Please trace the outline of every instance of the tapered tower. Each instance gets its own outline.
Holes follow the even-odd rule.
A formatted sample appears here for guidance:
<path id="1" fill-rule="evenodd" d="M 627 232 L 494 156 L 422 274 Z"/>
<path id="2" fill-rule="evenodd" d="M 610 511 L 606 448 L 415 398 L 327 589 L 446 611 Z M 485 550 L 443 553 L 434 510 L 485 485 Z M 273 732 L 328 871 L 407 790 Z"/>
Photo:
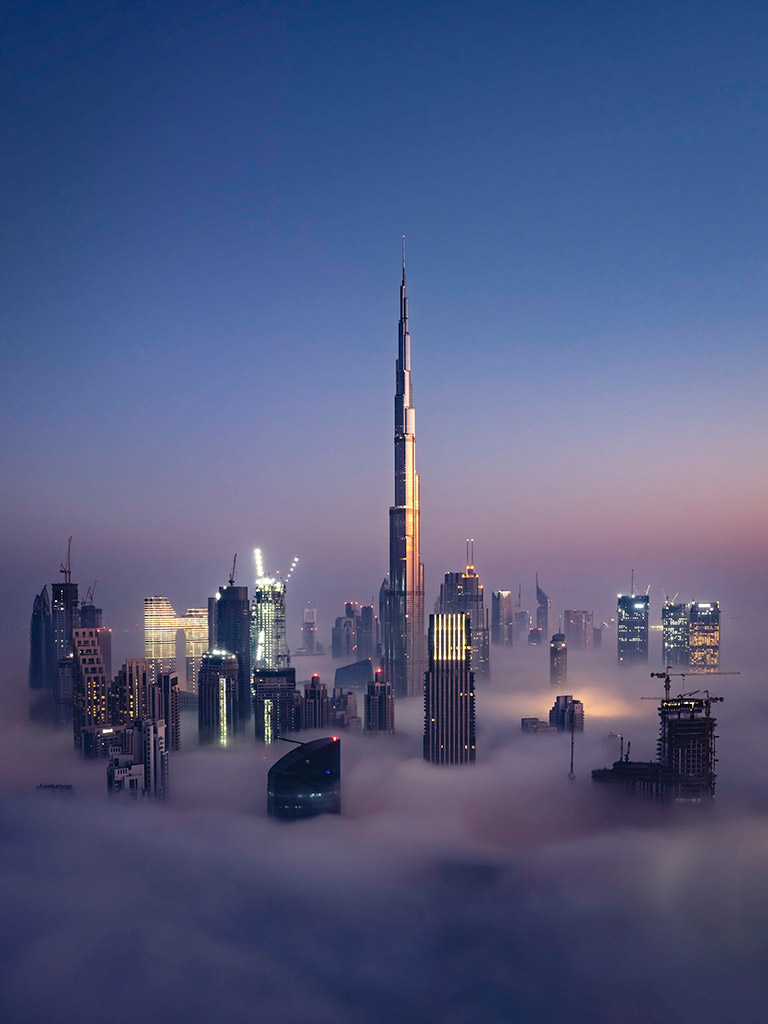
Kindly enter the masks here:
<path id="1" fill-rule="evenodd" d="M 415 468 L 415 410 L 412 403 L 410 345 L 405 270 L 405 251 L 403 246 L 402 280 L 400 290 L 400 316 L 398 328 L 398 357 L 396 363 L 396 389 L 394 405 L 394 464 L 395 474 L 394 503 L 389 512 L 390 538 L 389 576 L 386 592 L 385 639 L 385 669 L 396 696 L 413 696 L 421 693 L 426 665 L 426 646 L 424 630 L 424 570 L 420 558 L 420 521 L 419 477 Z"/>

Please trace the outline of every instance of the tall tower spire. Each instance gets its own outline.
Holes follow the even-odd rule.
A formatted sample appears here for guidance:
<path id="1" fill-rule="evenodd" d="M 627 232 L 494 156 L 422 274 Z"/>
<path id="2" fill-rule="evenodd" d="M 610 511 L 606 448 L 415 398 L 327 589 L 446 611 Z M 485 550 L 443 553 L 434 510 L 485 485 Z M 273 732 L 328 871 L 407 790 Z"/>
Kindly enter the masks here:
<path id="1" fill-rule="evenodd" d="M 400 315 L 398 327 L 398 353 L 396 363 L 396 385 L 394 407 L 394 503 L 390 510 L 390 548 L 389 581 L 386 593 L 385 651 L 384 655 L 389 679 L 397 696 L 415 695 L 421 692 L 426 661 L 424 626 L 424 572 L 420 557 L 420 522 L 419 477 L 415 470 L 415 410 L 412 403 L 410 341 L 405 274 L 405 239 L 403 235 L 402 262 L 402 282 L 400 288 Z"/>

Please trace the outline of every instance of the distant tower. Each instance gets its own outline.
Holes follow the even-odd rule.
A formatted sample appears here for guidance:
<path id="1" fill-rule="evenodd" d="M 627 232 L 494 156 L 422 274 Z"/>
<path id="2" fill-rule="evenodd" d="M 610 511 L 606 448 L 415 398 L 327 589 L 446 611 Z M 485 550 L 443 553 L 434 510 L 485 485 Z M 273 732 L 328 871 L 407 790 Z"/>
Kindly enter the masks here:
<path id="1" fill-rule="evenodd" d="M 83 751 L 81 734 L 83 730 L 96 726 L 110 726 L 112 722 L 111 689 L 111 680 L 107 677 L 99 645 L 97 630 L 76 628 L 73 632 L 74 657 L 73 662 L 73 705 L 74 745 L 76 750 Z"/>
<path id="2" fill-rule="evenodd" d="M 584 710 L 582 702 L 574 699 L 572 695 L 559 695 L 549 714 L 549 723 L 560 731 L 584 731 Z"/>
<path id="3" fill-rule="evenodd" d="M 685 667 L 689 666 L 689 609 L 687 604 L 665 601 L 662 607 L 662 666 Z"/>
<path id="4" fill-rule="evenodd" d="M 571 610 L 566 609 L 564 615 L 564 633 L 566 641 L 572 650 L 592 649 L 594 637 L 593 612 L 581 609 Z"/>
<path id="5" fill-rule="evenodd" d="M 323 729 L 328 727 L 330 723 L 330 701 L 326 685 L 321 683 L 318 674 L 313 674 L 310 683 L 305 684 L 303 713 L 304 717 L 303 729 Z"/>
<path id="6" fill-rule="evenodd" d="M 391 684 L 384 679 L 383 670 L 379 669 L 376 672 L 374 682 L 368 684 L 365 699 L 365 731 L 394 733 L 395 729 L 394 723 L 395 705 Z"/>
<path id="7" fill-rule="evenodd" d="M 553 635 L 550 644 L 550 683 L 562 687 L 566 685 L 567 681 L 567 642 L 564 634 L 559 632 Z"/>
<path id="8" fill-rule="evenodd" d="M 234 586 L 234 575 L 230 579 L 230 585 L 219 588 L 215 602 L 216 635 L 214 641 L 216 649 L 227 651 L 237 657 L 239 669 L 238 680 L 238 712 L 242 721 L 250 721 L 252 700 L 251 679 L 251 653 L 250 608 L 247 587 Z"/>
<path id="9" fill-rule="evenodd" d="M 71 722 L 73 713 L 74 658 L 73 631 L 79 624 L 78 584 L 71 582 L 71 568 L 70 555 L 72 538 L 70 536 L 66 563 L 60 567 L 65 581 L 52 584 L 52 621 L 54 656 L 57 665 L 54 690 L 56 699 L 56 723 L 62 725 Z"/>
<path id="10" fill-rule="evenodd" d="M 474 762 L 476 753 L 474 674 L 471 670 L 471 628 L 469 614 L 432 614 L 429 620 L 429 663 L 424 686 L 424 759 L 436 764 L 458 764 Z"/>
<path id="11" fill-rule="evenodd" d="M 693 603 L 690 607 L 689 630 L 690 666 L 695 669 L 717 670 L 719 664 L 720 640 L 720 608 L 718 602 L 702 603 Z"/>
<path id="12" fill-rule="evenodd" d="M 119 671 L 115 680 L 116 698 L 112 724 L 131 725 L 137 721 L 148 718 L 163 718 L 163 708 L 159 690 L 152 681 L 149 671 L 147 658 L 127 659 Z"/>
<path id="13" fill-rule="evenodd" d="M 419 480 L 415 460 L 415 409 L 412 405 L 410 340 L 405 275 L 405 257 L 403 252 L 402 280 L 400 291 L 400 316 L 398 328 L 398 355 L 396 363 L 396 382 L 394 427 L 395 473 L 394 503 L 389 512 L 389 546 L 390 556 L 384 620 L 386 625 L 384 645 L 385 672 L 392 684 L 396 697 L 417 695 L 421 690 L 425 665 L 424 610 L 424 568 L 420 558 L 420 509 Z"/>
<path id="14" fill-rule="evenodd" d="M 335 736 L 296 745 L 270 768 L 268 776 L 268 815 L 284 820 L 296 820 L 324 813 L 340 813 L 341 766 L 340 761 L 340 740 Z"/>
<path id="15" fill-rule="evenodd" d="M 710 701 L 685 697 L 662 700 L 659 708 L 660 732 L 658 744 L 658 762 L 677 776 L 678 797 L 696 800 L 714 796 L 715 782 L 715 731 L 716 720 L 710 716 Z"/>
<path id="16" fill-rule="evenodd" d="M 495 645 L 512 645 L 514 637 L 514 611 L 511 591 L 492 591 L 491 627 L 491 643 Z"/>
<path id="17" fill-rule="evenodd" d="M 254 711 L 256 739 L 267 744 L 275 742 L 285 734 L 303 728 L 303 701 L 296 688 L 296 674 L 295 669 L 287 667 L 279 670 L 254 670 Z"/>
<path id="18" fill-rule="evenodd" d="M 288 653 L 286 627 L 286 584 L 284 580 L 266 575 L 263 566 L 261 549 L 255 549 L 256 567 L 256 578 L 251 605 L 251 669 L 276 670 L 288 666 Z"/>
<path id="19" fill-rule="evenodd" d="M 176 672 L 176 637 L 179 630 L 183 630 L 185 641 L 185 670 L 183 675 L 186 692 L 197 693 L 197 682 L 204 652 L 209 649 L 209 608 L 189 608 L 184 615 L 178 614 L 166 596 L 151 596 L 144 599 L 145 656 L 147 660 L 151 681 L 155 682 L 159 674 Z"/>
<path id="20" fill-rule="evenodd" d="M 128 744 L 129 750 L 120 744 L 109 748 L 109 761 L 107 769 L 107 788 L 111 796 L 134 798 L 164 799 L 168 796 L 169 766 L 168 749 L 166 743 L 166 726 L 163 720 L 149 719 L 136 723 L 132 730 L 132 738 Z"/>
<path id="21" fill-rule="evenodd" d="M 57 666 L 54 650 L 52 615 L 47 586 L 44 586 L 40 594 L 35 597 L 30 625 L 29 688 L 36 690 L 55 690 Z"/>
<path id="22" fill-rule="evenodd" d="M 439 612 L 443 614 L 470 614 L 471 666 L 476 678 L 488 678 L 490 674 L 489 639 L 488 618 L 484 603 L 483 587 L 473 564 L 467 564 L 466 571 L 462 573 L 446 573 L 440 592 L 438 603 Z M 468 547 L 468 560 L 473 555 Z"/>
<path id="23" fill-rule="evenodd" d="M 161 695 L 162 717 L 166 725 L 166 746 L 169 751 L 177 751 L 181 749 L 180 716 L 180 695 L 179 678 L 177 673 L 164 673 L 159 676 L 157 684 Z"/>
<path id="24" fill-rule="evenodd" d="M 317 610 L 308 606 L 303 613 L 302 636 L 302 646 L 305 654 L 310 655 L 314 654 L 316 649 L 317 635 Z"/>
<path id="25" fill-rule="evenodd" d="M 618 644 L 617 651 L 619 663 L 629 663 L 646 662 L 648 658 L 649 612 L 649 597 L 645 595 L 633 595 L 619 595 L 617 609 Z"/>
<path id="26" fill-rule="evenodd" d="M 240 720 L 237 712 L 239 667 L 236 656 L 227 652 L 216 650 L 203 654 L 198 683 L 198 725 L 199 743 L 204 744 L 215 744 L 221 747 L 227 747 L 238 730 Z"/>
<path id="27" fill-rule="evenodd" d="M 536 625 L 537 629 L 541 631 L 542 642 L 546 643 L 546 637 L 549 636 L 549 610 L 551 607 L 551 600 L 547 594 L 539 587 L 538 573 L 536 573 L 536 598 L 537 602 Z"/>

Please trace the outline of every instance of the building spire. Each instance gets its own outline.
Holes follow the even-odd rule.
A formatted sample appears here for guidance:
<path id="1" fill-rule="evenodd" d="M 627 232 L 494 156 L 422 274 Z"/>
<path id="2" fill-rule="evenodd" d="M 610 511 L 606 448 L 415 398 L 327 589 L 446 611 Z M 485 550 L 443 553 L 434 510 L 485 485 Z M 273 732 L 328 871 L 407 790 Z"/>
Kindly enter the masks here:
<path id="1" fill-rule="evenodd" d="M 406 240 L 404 234 L 402 237 L 402 282 L 405 286 L 405 274 L 406 252 Z"/>

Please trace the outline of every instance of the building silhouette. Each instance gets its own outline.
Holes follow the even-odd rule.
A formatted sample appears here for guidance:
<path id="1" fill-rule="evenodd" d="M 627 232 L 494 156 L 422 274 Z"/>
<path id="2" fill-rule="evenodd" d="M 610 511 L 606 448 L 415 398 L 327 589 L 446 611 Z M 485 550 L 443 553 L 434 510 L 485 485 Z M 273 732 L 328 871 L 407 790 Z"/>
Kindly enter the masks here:
<path id="1" fill-rule="evenodd" d="M 160 694 L 162 717 L 166 726 L 166 748 L 170 751 L 177 751 L 181 749 L 181 718 L 180 714 L 181 708 L 179 678 L 177 673 L 164 673 L 159 676 L 157 684 Z"/>
<path id="2" fill-rule="evenodd" d="M 340 740 L 335 736 L 315 740 L 295 746 L 271 767 L 268 774 L 268 815 L 283 820 L 296 820 L 326 813 L 339 814 L 341 809 L 341 781 Z"/>
<path id="3" fill-rule="evenodd" d="M 720 641 L 720 608 L 718 602 L 699 603 L 695 602 L 690 605 L 689 626 L 689 652 L 691 668 L 699 670 L 716 670 L 719 665 Z"/>
<path id="4" fill-rule="evenodd" d="M 626 664 L 631 663 L 644 662 L 648 660 L 649 614 L 649 597 L 645 595 L 633 595 L 619 595 L 617 609 L 617 650 L 618 662 Z"/>
<path id="5" fill-rule="evenodd" d="M 303 698 L 297 691 L 295 669 L 288 667 L 277 670 L 254 670 L 254 704 L 255 736 L 260 742 L 269 743 L 275 742 L 287 733 L 299 730 L 303 727 Z"/>
<path id="6" fill-rule="evenodd" d="M 495 645 L 509 646 L 513 644 L 514 638 L 514 611 L 512 595 L 511 591 L 492 591 L 491 618 L 491 643 Z"/>
<path id="7" fill-rule="evenodd" d="M 424 759 L 436 764 L 459 764 L 475 762 L 476 753 L 475 726 L 475 694 L 474 675 L 471 669 L 471 629 L 469 613 L 453 614 L 437 613 L 429 616 L 429 662 L 424 687 Z"/>
<path id="8" fill-rule="evenodd" d="M 662 662 L 663 666 L 682 667 L 687 667 L 689 663 L 689 610 L 687 604 L 665 601 L 662 607 L 661 615 L 662 621 Z"/>
<path id="9" fill-rule="evenodd" d="M 593 621 L 593 612 L 581 609 L 565 610 L 564 617 L 564 631 L 565 639 L 570 649 L 592 649 L 594 632 Z"/>
<path id="10" fill-rule="evenodd" d="M 567 683 L 567 643 L 565 635 L 559 632 L 553 635 L 550 642 L 550 683 L 554 685 L 563 686 Z"/>
<path id="11" fill-rule="evenodd" d="M 285 667 L 288 661 L 288 653 L 286 627 L 286 585 L 284 580 L 263 575 L 256 578 L 251 605 L 251 669 L 266 670 L 275 670 Z"/>
<path id="12" fill-rule="evenodd" d="M 551 607 L 551 600 L 547 594 L 539 587 L 538 573 L 536 573 L 536 599 L 537 603 L 536 624 L 537 629 L 541 631 L 541 642 L 544 642 L 549 633 L 549 611 Z"/>
<path id="13" fill-rule="evenodd" d="M 30 624 L 30 652 L 28 681 L 30 689 L 54 691 L 57 677 L 57 661 L 54 648 L 52 615 L 47 586 L 43 586 L 41 593 L 35 596 Z"/>
<path id="14" fill-rule="evenodd" d="M 305 684 L 304 691 L 303 716 L 303 729 L 324 729 L 330 725 L 330 702 L 326 684 L 320 683 L 319 674 L 313 674 L 310 682 Z"/>
<path id="15" fill-rule="evenodd" d="M 238 695 L 239 665 L 235 655 L 225 651 L 215 650 L 203 654 L 198 681 L 198 734 L 200 744 L 214 744 L 220 747 L 227 747 L 239 729 L 241 720 L 238 713 Z"/>
<path id="16" fill-rule="evenodd" d="M 238 661 L 238 712 L 243 722 L 250 721 L 252 704 L 250 606 L 247 587 L 232 585 L 219 587 L 214 603 L 212 619 L 215 630 L 209 629 L 209 649 L 225 650 L 235 655 Z"/>
<path id="17" fill-rule="evenodd" d="M 334 688 L 330 703 L 330 713 L 331 725 L 335 728 L 360 729 L 362 724 L 358 712 L 357 697 L 354 691 Z"/>
<path id="18" fill-rule="evenodd" d="M 484 592 L 474 565 L 468 564 L 464 573 L 446 573 L 440 588 L 438 603 L 438 612 L 442 614 L 468 614 L 470 618 L 471 656 L 471 668 L 476 678 L 488 678 L 490 674 L 490 662 L 488 618 L 484 603 Z"/>
<path id="19" fill-rule="evenodd" d="M 416 471 L 415 450 L 415 409 L 412 402 L 410 334 L 408 324 L 408 300 L 406 295 L 405 262 L 403 257 L 397 356 L 394 428 L 394 503 L 389 512 L 389 570 L 384 605 L 384 656 L 385 672 L 397 697 L 417 695 L 421 690 L 425 665 L 424 606 L 424 568 L 420 558 L 420 511 L 419 476 Z"/>
<path id="20" fill-rule="evenodd" d="M 73 632 L 73 709 L 74 745 L 76 750 L 83 752 L 82 730 L 91 727 L 108 727 L 112 725 L 111 681 L 106 674 L 96 629 L 85 629 L 75 628 Z"/>
<path id="21" fill-rule="evenodd" d="M 582 702 L 574 699 L 571 694 L 557 696 L 554 704 L 549 713 L 549 724 L 553 726 L 559 731 L 569 731 L 580 732 L 584 730 L 584 710 Z"/>
<path id="22" fill-rule="evenodd" d="M 373 664 L 370 658 L 362 661 L 356 662 L 337 668 L 334 675 L 334 688 L 339 689 L 349 688 L 362 690 L 374 679 Z"/>
<path id="23" fill-rule="evenodd" d="M 308 606 L 303 612 L 302 635 L 302 653 L 306 655 L 312 655 L 316 653 L 317 645 L 317 610 Z"/>
<path id="24" fill-rule="evenodd" d="M 164 718 L 160 688 L 152 681 L 149 671 L 148 659 L 143 658 L 127 659 L 118 672 L 114 682 L 113 697 L 112 725 L 129 725 L 145 718 Z"/>
<path id="25" fill-rule="evenodd" d="M 164 721 L 148 719 L 137 723 L 130 730 L 131 738 L 129 743 L 114 743 L 109 750 L 109 762 L 107 768 L 107 788 L 110 795 L 133 798 L 165 799 L 168 795 L 169 769 L 168 750 L 166 746 L 166 726 Z"/>
<path id="26" fill-rule="evenodd" d="M 390 683 L 384 679 L 383 670 L 377 669 L 374 681 L 368 684 L 365 696 L 365 731 L 370 732 L 378 732 L 395 733 L 395 704 L 393 691 Z"/>

